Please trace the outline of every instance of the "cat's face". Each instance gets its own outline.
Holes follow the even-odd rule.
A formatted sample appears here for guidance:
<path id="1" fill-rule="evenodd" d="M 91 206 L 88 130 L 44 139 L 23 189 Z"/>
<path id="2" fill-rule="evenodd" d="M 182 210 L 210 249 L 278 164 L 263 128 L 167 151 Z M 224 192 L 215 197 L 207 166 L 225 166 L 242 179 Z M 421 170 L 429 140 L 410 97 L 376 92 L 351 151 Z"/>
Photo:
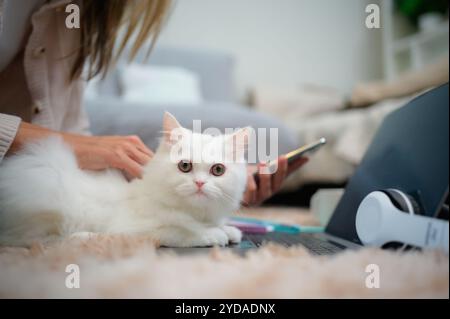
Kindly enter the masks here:
<path id="1" fill-rule="evenodd" d="M 246 165 L 243 157 L 245 145 L 241 143 L 236 143 L 236 139 L 245 137 L 247 133 L 245 128 L 232 135 L 224 135 L 214 136 L 195 133 L 180 126 L 173 116 L 166 112 L 163 128 L 165 135 L 155 157 L 160 163 L 161 174 L 164 174 L 164 184 L 174 192 L 178 198 L 173 199 L 194 207 L 202 208 L 229 207 L 235 209 L 239 207 L 246 184 Z M 178 135 L 175 140 L 171 139 L 172 130 L 177 130 Z"/>

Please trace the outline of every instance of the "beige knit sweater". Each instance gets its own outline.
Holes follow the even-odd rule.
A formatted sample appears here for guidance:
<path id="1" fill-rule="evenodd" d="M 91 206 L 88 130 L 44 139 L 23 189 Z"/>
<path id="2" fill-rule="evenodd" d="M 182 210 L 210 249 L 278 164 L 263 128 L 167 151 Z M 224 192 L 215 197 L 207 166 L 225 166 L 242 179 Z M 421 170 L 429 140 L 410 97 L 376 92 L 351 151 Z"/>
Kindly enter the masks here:
<path id="1" fill-rule="evenodd" d="M 76 49 L 79 44 L 79 29 L 68 29 L 65 24 L 66 13 L 65 7 L 71 0 L 57 0 L 38 5 L 28 17 L 23 17 L 26 21 L 27 29 L 16 36 L 22 39 L 13 59 L 0 72 L 0 163 L 4 157 L 16 135 L 17 130 L 22 120 L 52 129 L 60 131 L 83 133 L 89 134 L 87 117 L 82 107 L 82 98 L 84 83 L 81 79 L 69 82 L 69 74 Z M 1 37 L 3 32 L 17 32 L 17 30 L 8 30 L 8 19 L 14 19 L 16 10 L 22 10 L 23 1 L 7 0 L 0 0 L 0 39 L 10 39 L 6 45 L 16 45 L 10 37 Z"/>

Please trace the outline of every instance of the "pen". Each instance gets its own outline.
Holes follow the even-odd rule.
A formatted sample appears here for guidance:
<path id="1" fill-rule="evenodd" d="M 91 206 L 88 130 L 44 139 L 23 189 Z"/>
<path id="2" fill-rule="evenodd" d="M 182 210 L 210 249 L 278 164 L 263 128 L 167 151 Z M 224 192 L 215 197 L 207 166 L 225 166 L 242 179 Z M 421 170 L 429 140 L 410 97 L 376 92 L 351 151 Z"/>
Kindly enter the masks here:
<path id="1" fill-rule="evenodd" d="M 258 224 L 245 222 L 233 221 L 228 221 L 227 225 L 236 227 L 245 233 L 258 234 L 264 234 L 273 231 L 273 227 L 265 225 Z"/>
<path id="2" fill-rule="evenodd" d="M 273 231 L 289 233 L 315 233 L 324 231 L 324 227 L 318 226 L 308 226 L 290 225 L 273 222 L 258 219 L 254 218 L 238 217 L 232 217 L 230 221 L 244 223 L 249 224 L 249 223 L 261 226 L 268 226 L 271 228 L 267 231 Z"/>

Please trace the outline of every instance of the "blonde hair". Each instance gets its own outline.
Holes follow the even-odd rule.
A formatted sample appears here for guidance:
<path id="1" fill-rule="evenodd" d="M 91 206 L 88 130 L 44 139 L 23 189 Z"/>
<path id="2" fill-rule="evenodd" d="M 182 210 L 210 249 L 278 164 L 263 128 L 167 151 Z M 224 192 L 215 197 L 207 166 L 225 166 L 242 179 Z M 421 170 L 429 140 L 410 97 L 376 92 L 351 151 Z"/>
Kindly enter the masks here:
<path id="1" fill-rule="evenodd" d="M 136 55 L 138 51 L 147 40 L 152 41 L 148 53 L 149 53 L 160 31 L 166 15 L 170 6 L 170 0 L 83 0 L 82 4 L 80 45 L 71 71 L 71 80 L 79 77 L 83 70 L 85 63 L 89 63 L 87 77 L 89 79 L 100 73 L 105 74 L 110 66 L 115 63 L 117 59 L 124 50 L 131 37 L 135 37 L 135 41 L 131 47 L 129 58 L 133 59 Z M 123 26 L 125 30 L 124 35 L 121 41 L 116 40 L 119 36 L 119 31 Z"/>

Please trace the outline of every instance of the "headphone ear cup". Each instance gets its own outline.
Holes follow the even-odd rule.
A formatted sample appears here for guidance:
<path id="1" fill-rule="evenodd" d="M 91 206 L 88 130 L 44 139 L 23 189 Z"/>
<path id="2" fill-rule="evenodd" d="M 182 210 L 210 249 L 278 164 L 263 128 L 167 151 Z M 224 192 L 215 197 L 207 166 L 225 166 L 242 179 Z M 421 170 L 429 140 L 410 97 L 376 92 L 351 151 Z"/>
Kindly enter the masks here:
<path id="1" fill-rule="evenodd" d="M 420 206 L 416 200 L 411 196 L 400 191 L 400 190 L 395 189 L 380 190 L 388 196 L 394 206 L 399 210 L 406 213 L 413 215 L 417 214 L 418 215 L 422 215 Z M 395 249 L 409 250 L 415 248 L 414 246 L 406 245 L 400 242 L 390 242 L 382 246 L 382 248 L 387 249 L 392 249 L 397 250 Z"/>
<path id="2" fill-rule="evenodd" d="M 421 207 L 414 197 L 408 194 L 406 194 L 396 189 L 388 189 L 380 191 L 389 197 L 393 205 L 398 209 L 402 211 L 407 213 L 419 215 L 423 215 Z"/>
<path id="3" fill-rule="evenodd" d="M 417 200 L 413 197 L 409 195 L 406 195 L 408 198 L 410 202 L 413 207 L 414 213 L 416 215 L 424 215 L 424 213 L 420 205 Z"/>
<path id="4" fill-rule="evenodd" d="M 389 189 L 380 191 L 387 195 L 391 202 L 394 206 L 395 207 L 401 211 L 407 213 L 414 213 L 412 210 L 410 205 L 408 205 L 408 196 L 404 195 L 399 191 L 394 189 Z"/>

